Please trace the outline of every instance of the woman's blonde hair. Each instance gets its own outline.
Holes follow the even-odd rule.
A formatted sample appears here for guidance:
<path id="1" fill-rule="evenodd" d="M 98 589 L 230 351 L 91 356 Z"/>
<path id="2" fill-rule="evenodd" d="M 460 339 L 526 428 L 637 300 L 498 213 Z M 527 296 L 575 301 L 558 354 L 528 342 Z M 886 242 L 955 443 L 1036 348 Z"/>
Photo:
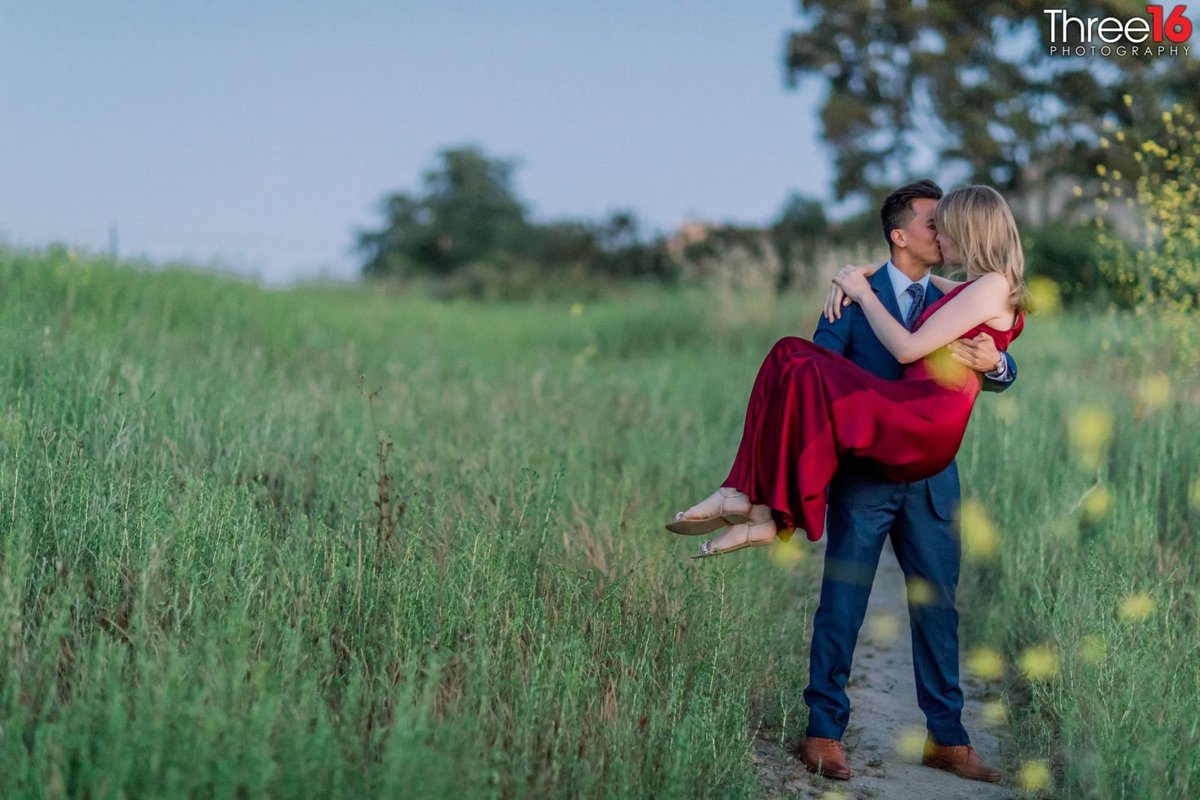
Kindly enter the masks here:
<path id="1" fill-rule="evenodd" d="M 999 273 L 1005 276 L 1011 288 L 1010 301 L 1016 311 L 1025 311 L 1028 305 L 1028 294 L 1024 280 L 1024 258 L 1019 234 L 1010 207 L 1000 193 L 987 185 L 972 185 L 951 191 L 938 202 L 935 214 L 937 228 L 957 244 L 962 254 L 964 266 L 970 274 Z"/>

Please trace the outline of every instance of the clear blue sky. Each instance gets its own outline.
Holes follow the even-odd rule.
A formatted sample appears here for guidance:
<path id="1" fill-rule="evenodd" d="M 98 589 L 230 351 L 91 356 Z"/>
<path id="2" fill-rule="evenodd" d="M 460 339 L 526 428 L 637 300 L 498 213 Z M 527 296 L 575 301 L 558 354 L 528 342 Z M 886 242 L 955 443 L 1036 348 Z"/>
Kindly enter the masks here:
<path id="1" fill-rule="evenodd" d="M 818 88 L 784 89 L 781 55 L 786 32 L 799 23 L 794 0 L 666 2 L 662 0 L 443 2 L 265 2 L 0 0 L 0 241 L 27 246 L 57 241 L 106 250 L 110 223 L 118 225 L 121 254 L 214 263 L 275 283 L 315 276 L 354 277 L 358 268 L 351 248 L 355 228 L 378 225 L 377 201 L 389 190 L 413 190 L 441 147 L 474 142 L 493 155 L 518 159 L 517 187 L 537 218 L 598 217 L 617 207 L 633 208 L 652 227 L 668 231 L 689 217 L 759 223 L 773 217 L 790 189 L 828 198 L 832 170 L 817 137 Z"/>

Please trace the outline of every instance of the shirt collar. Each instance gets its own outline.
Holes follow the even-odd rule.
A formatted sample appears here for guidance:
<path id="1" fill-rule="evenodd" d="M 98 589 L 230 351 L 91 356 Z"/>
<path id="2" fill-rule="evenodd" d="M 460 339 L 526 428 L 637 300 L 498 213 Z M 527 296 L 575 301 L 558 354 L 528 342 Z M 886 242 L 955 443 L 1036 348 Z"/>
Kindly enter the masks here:
<path id="1" fill-rule="evenodd" d="M 929 284 L 929 272 L 922 279 L 914 282 L 897 268 L 890 259 L 885 263 L 885 268 L 890 279 L 897 301 L 904 295 L 908 287 L 914 283 L 919 283 L 922 287 L 923 291 L 927 291 Z"/>

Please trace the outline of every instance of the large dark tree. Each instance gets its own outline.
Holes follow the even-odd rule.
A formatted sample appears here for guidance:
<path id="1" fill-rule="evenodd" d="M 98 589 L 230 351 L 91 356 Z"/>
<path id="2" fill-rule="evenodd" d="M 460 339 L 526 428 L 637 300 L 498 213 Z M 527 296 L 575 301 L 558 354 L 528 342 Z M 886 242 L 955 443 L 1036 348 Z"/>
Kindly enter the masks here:
<path id="1" fill-rule="evenodd" d="M 837 197 L 877 195 L 881 189 L 912 176 L 918 142 L 936 156 L 939 174 L 991 184 L 1012 195 L 1027 195 L 1046 185 L 1055 174 L 1091 175 L 1099 156 L 1098 143 L 1105 120 L 1153 135 L 1160 113 L 1176 102 L 1194 110 L 1200 100 L 1200 59 L 1194 46 L 1191 55 L 1070 55 L 1049 55 L 1050 17 L 1043 13 L 1047 5 L 1019 0 L 994 0 L 906 2 L 895 0 L 801 0 L 802 28 L 790 34 L 784 58 L 789 82 L 814 75 L 826 84 L 828 92 L 821 111 L 824 138 L 835 154 Z M 1074 18 L 1147 16 L 1145 2 L 1081 0 L 1063 5 Z"/>
<path id="2" fill-rule="evenodd" d="M 530 228 L 526 220 L 526 211 L 512 187 L 513 164 L 508 161 L 490 158 L 475 147 L 445 149 L 439 153 L 439 165 L 423 176 L 424 191 L 420 198 L 401 192 L 388 195 L 382 203 L 385 222 L 381 229 L 359 233 L 358 246 L 365 256 L 364 273 L 379 275 L 422 271 L 445 274 L 463 265 L 498 252 L 514 253 L 528 248 Z"/>

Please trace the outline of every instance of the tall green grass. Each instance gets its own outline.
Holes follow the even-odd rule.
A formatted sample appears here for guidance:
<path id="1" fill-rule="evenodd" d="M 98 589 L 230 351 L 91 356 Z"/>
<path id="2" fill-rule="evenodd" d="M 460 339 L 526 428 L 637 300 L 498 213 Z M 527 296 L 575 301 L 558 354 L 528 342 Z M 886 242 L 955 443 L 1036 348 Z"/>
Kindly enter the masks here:
<path id="1" fill-rule="evenodd" d="M 750 383 L 766 350 L 779 335 L 811 333 L 816 301 L 639 289 L 573 310 L 569 304 L 480 305 L 339 288 L 269 291 L 212 276 L 177 271 L 139 272 L 63 252 L 0 252 L 0 639 L 7 668 L 0 675 L 0 797 L 757 796 L 762 792 L 748 756 L 755 734 L 793 745 L 803 731 L 807 630 L 820 564 L 783 567 L 758 552 L 693 564 L 685 558 L 698 543 L 663 532 L 662 521 L 715 488 L 735 451 Z M 1030 682 L 1013 666 L 1007 687 L 1017 759 L 1051 758 L 1060 794 L 1102 797 L 1176 797 L 1200 786 L 1196 726 L 1188 707 L 1198 688 L 1195 509 L 1187 503 L 1200 448 L 1196 385 L 1175 381 L 1169 404 L 1135 413 L 1135 391 L 1150 366 L 1132 356 L 1132 322 L 1074 317 L 1034 321 L 1016 347 L 1022 374 L 1004 404 L 985 396 L 959 459 L 968 495 L 987 501 L 1003 541 L 996 560 L 966 565 L 961 590 L 965 644 L 996 646 L 1015 664 L 1026 646 L 1050 642 L 1061 658 L 1055 677 Z M 1083 401 L 1109 406 L 1118 423 L 1100 468 L 1083 469 L 1063 427 Z M 1121 621 L 1116 609 L 1130 591 L 1151 591 L 1158 607 L 1142 622 Z M 1099 482 L 1112 494 L 1108 512 L 1081 520 L 1080 497 Z M 1108 653 L 1094 664 L 1076 656 L 1085 633 L 1103 637 Z"/>
<path id="2" fill-rule="evenodd" d="M 963 588 L 966 612 L 968 638 L 980 646 L 998 647 L 1008 662 L 1005 697 L 1013 710 L 1011 726 L 1017 761 L 1047 759 L 1057 777 L 1049 797 L 1176 798 L 1200 796 L 1200 727 L 1193 710 L 1200 689 L 1200 368 L 1180 363 L 1163 333 L 1135 318 L 1097 316 L 1034 321 L 1014 348 L 1020 361 L 1019 383 L 1004 398 L 982 399 L 959 461 L 965 493 L 989 507 L 1002 545 L 996 560 L 977 564 Z M 1047 648 L 1054 660 L 1031 671 L 1021 660 L 1035 648 Z"/>

